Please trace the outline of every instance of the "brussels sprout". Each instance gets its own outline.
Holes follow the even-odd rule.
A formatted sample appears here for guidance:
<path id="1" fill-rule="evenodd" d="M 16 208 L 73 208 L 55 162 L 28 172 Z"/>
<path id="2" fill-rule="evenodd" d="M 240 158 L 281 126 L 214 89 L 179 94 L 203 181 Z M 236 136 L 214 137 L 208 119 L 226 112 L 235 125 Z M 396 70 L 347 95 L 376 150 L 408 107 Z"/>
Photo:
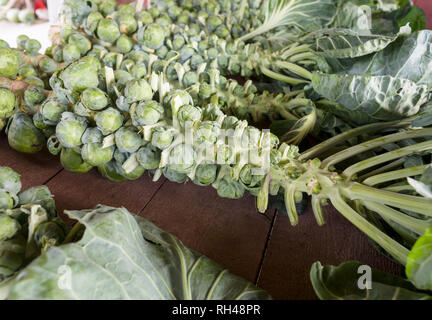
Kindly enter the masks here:
<path id="1" fill-rule="evenodd" d="M 81 56 L 80 50 L 79 47 L 74 44 L 68 44 L 64 46 L 63 51 L 63 60 L 68 63 L 79 59 Z"/>
<path id="2" fill-rule="evenodd" d="M 36 228 L 34 232 L 33 238 L 37 246 L 42 249 L 43 252 L 46 252 L 50 247 L 62 244 L 66 237 L 67 230 L 66 226 L 62 220 L 58 218 L 54 218 L 53 220 L 44 222 L 39 224 Z"/>
<path id="3" fill-rule="evenodd" d="M 134 33 L 137 29 L 138 25 L 133 14 L 132 14 L 123 13 L 118 16 L 117 21 L 119 25 L 120 31 L 121 33 L 125 34 L 129 34 Z"/>
<path id="4" fill-rule="evenodd" d="M 99 166 L 104 164 L 108 162 L 113 158 L 114 150 L 114 146 L 107 147 L 103 147 L 102 143 L 89 143 L 82 146 L 81 153 L 82 159 L 89 164 L 93 166 Z"/>
<path id="5" fill-rule="evenodd" d="M 22 187 L 21 182 L 20 175 L 9 167 L 0 167 L 0 189 L 2 189 L 14 194 L 18 194 Z"/>
<path id="6" fill-rule="evenodd" d="M 43 116 L 39 113 L 41 112 L 36 112 L 33 116 L 33 124 L 34 124 L 36 128 L 43 130 L 47 129 L 49 126 L 48 124 L 44 123 L 44 121 Z"/>
<path id="7" fill-rule="evenodd" d="M 77 33 L 73 33 L 68 37 L 67 42 L 68 44 L 72 44 L 76 45 L 79 49 L 81 55 L 85 55 L 92 47 L 91 41 L 87 39 L 84 35 Z"/>
<path id="8" fill-rule="evenodd" d="M 76 147 L 81 145 L 81 139 L 87 127 L 87 122 L 85 118 L 76 115 L 70 112 L 64 112 L 62 115 L 61 121 L 57 124 L 56 129 L 56 135 L 63 147 L 70 148 Z"/>
<path id="9" fill-rule="evenodd" d="M 220 126 L 217 122 L 211 121 L 202 121 L 196 130 L 194 135 L 195 141 L 199 144 L 212 144 L 216 143 L 219 137 L 220 133 Z"/>
<path id="10" fill-rule="evenodd" d="M 6 13 L 6 19 L 11 22 L 19 22 L 19 16 L 18 18 L 19 12 L 19 10 L 15 8 L 10 8 Z"/>
<path id="11" fill-rule="evenodd" d="M 103 19 L 103 15 L 99 12 L 98 11 L 94 12 L 91 12 L 87 17 L 85 23 L 85 25 L 86 31 L 87 29 L 89 33 L 94 33 L 97 28 L 99 21 Z"/>
<path id="12" fill-rule="evenodd" d="M 19 35 L 16 40 L 18 50 L 25 50 L 25 47 L 26 43 L 30 38 L 26 35 Z"/>
<path id="13" fill-rule="evenodd" d="M 167 46 L 163 45 L 157 49 L 156 54 L 157 55 L 159 59 L 166 59 L 166 57 L 169 52 L 169 50 Z M 153 63 L 153 68 L 156 69 L 154 65 L 159 61 L 157 61 Z M 162 72 L 162 69 L 158 71 Z M 162 64 L 165 65 L 166 63 Z"/>
<path id="14" fill-rule="evenodd" d="M 14 208 L 18 202 L 16 194 L 11 193 L 5 190 L 0 189 L 0 210 L 6 210 Z M 0 215 L 1 217 L 1 213 Z"/>
<path id="15" fill-rule="evenodd" d="M 206 99 L 210 98 L 213 93 L 213 89 L 211 85 L 207 83 L 203 82 L 199 89 L 199 93 L 198 93 L 200 98 L 202 99 Z"/>
<path id="16" fill-rule="evenodd" d="M 126 180 L 126 178 L 120 174 L 118 172 L 114 161 L 110 161 L 110 162 L 104 164 L 100 166 L 98 166 L 98 170 L 101 175 L 107 179 L 114 182 L 121 182 Z"/>
<path id="17" fill-rule="evenodd" d="M 137 80 L 132 80 L 128 82 L 127 83 L 124 91 L 125 93 L 126 101 L 127 103 L 131 103 L 139 101 L 148 100 L 152 99 L 153 93 L 151 88 L 149 84 L 144 79 L 141 79 Z"/>
<path id="18" fill-rule="evenodd" d="M 19 75 L 23 78 L 33 76 L 37 76 L 37 72 L 35 68 L 31 65 L 25 65 L 27 64 L 20 66 L 19 71 Z"/>
<path id="19" fill-rule="evenodd" d="M 37 204 L 41 205 L 48 214 L 50 219 L 56 216 L 56 208 L 54 199 L 48 187 L 44 185 L 41 186 L 38 186 L 30 188 L 19 193 L 19 205 L 23 206 L 27 204 Z"/>
<path id="20" fill-rule="evenodd" d="M 20 60 L 19 52 L 13 49 L 5 48 L 0 48 L 0 77 L 13 78 L 19 73 Z"/>
<path id="21" fill-rule="evenodd" d="M 183 63 L 190 59 L 193 55 L 194 55 L 195 51 L 192 47 L 186 46 L 184 46 L 180 52 L 180 61 Z"/>
<path id="22" fill-rule="evenodd" d="M 187 87 L 191 86 L 198 82 L 198 76 L 196 72 L 192 71 L 187 71 L 183 77 L 183 84 L 186 88 Z"/>
<path id="23" fill-rule="evenodd" d="M 172 128 L 157 127 L 153 129 L 152 136 L 151 144 L 159 148 L 160 149 L 164 149 L 171 145 L 172 142 L 174 138 Z"/>
<path id="24" fill-rule="evenodd" d="M 34 12 L 31 10 L 25 9 L 20 11 L 19 10 L 18 17 L 19 21 L 24 22 L 22 23 L 32 24 L 35 20 L 36 18 Z"/>
<path id="25" fill-rule="evenodd" d="M 11 47 L 9 45 L 5 40 L 1 39 L 0 40 L 0 48 L 7 48 Z"/>
<path id="26" fill-rule="evenodd" d="M 47 147 L 50 153 L 56 156 L 57 155 L 60 153 L 63 147 L 55 135 L 52 135 L 48 138 L 47 143 Z"/>
<path id="27" fill-rule="evenodd" d="M 63 81 L 65 87 L 70 90 L 75 91 L 81 92 L 88 88 L 94 88 L 98 87 L 99 81 L 98 75 L 98 71 L 100 67 L 100 63 L 95 57 L 87 56 L 83 58 L 72 63 L 67 67 L 59 74 L 59 78 Z"/>
<path id="28" fill-rule="evenodd" d="M 8 89 L 4 88 L 0 88 L 0 119 L 3 118 L 8 118 L 12 116 L 16 107 L 17 107 L 17 99 L 14 93 L 13 93 Z"/>
<path id="29" fill-rule="evenodd" d="M 136 156 L 136 160 L 144 169 L 151 170 L 159 168 L 160 158 L 161 155 L 159 150 L 153 146 L 144 146 L 146 147 L 142 147 L 137 151 Z"/>
<path id="30" fill-rule="evenodd" d="M 114 132 L 122 126 L 123 122 L 124 119 L 122 115 L 118 110 L 111 107 L 108 108 L 98 113 L 97 113 L 95 117 L 95 121 L 97 126 L 102 132 L 105 135 L 107 135 Z"/>
<path id="31" fill-rule="evenodd" d="M 139 79 L 145 77 L 147 73 L 147 68 L 145 64 L 143 63 L 137 63 L 133 68 L 131 73 L 134 78 Z"/>
<path id="32" fill-rule="evenodd" d="M 241 169 L 239 179 L 240 177 L 240 182 L 243 184 L 246 189 L 250 190 L 255 189 L 255 190 L 259 188 L 261 182 L 264 177 L 265 176 L 261 174 L 257 174 L 253 172 L 254 167 L 249 164 L 247 164 Z"/>
<path id="33" fill-rule="evenodd" d="M 52 50 L 52 55 L 53 59 L 57 62 L 62 62 L 63 60 L 63 46 L 57 45 L 58 46 L 54 46 Z"/>
<path id="34" fill-rule="evenodd" d="M 195 152 L 192 146 L 183 144 L 178 144 L 171 149 L 169 156 L 169 163 L 170 169 L 176 171 L 180 173 L 184 173 L 186 174 L 191 172 L 194 166 L 195 162 Z"/>
<path id="35" fill-rule="evenodd" d="M 180 107 L 178 111 L 177 118 L 181 126 L 184 127 L 187 122 L 192 122 L 197 121 L 201 119 L 201 110 L 200 108 L 189 105 L 184 105 Z"/>
<path id="36" fill-rule="evenodd" d="M 135 13 L 135 9 L 134 4 L 122 4 L 118 6 L 118 12 L 121 14 L 128 14 L 133 16 Z"/>
<path id="37" fill-rule="evenodd" d="M 243 197 L 245 189 L 242 184 L 227 177 L 224 177 L 218 184 L 217 188 L 217 192 L 219 196 L 223 198 L 236 199 Z"/>
<path id="38" fill-rule="evenodd" d="M 117 61 L 118 53 L 114 52 L 109 52 L 103 57 L 103 61 L 102 59 L 104 65 L 109 67 L 111 68 L 115 68 L 116 66 Z"/>
<path id="39" fill-rule="evenodd" d="M 163 115 L 164 109 L 158 102 L 152 100 L 150 101 L 145 101 L 138 104 L 135 109 L 131 114 L 132 119 L 134 126 L 140 126 L 151 125 L 157 123 Z"/>
<path id="40" fill-rule="evenodd" d="M 30 53 L 33 54 L 37 54 L 41 48 L 41 45 L 39 41 L 35 39 L 30 39 L 26 41 L 25 46 L 25 50 Z"/>
<path id="41" fill-rule="evenodd" d="M 100 129 L 94 127 L 92 128 L 90 127 L 86 129 L 81 139 L 83 144 L 94 143 L 102 143 L 103 139 L 103 135 Z"/>
<path id="42" fill-rule="evenodd" d="M 81 101 L 85 107 L 91 110 L 97 111 L 102 110 L 108 105 L 108 97 L 105 92 L 97 88 L 89 88 L 85 90 L 84 90 L 81 95 Z"/>
<path id="43" fill-rule="evenodd" d="M 116 145 L 120 152 L 127 152 L 132 153 L 138 150 L 138 149 L 142 144 L 143 139 L 142 138 L 138 133 L 131 128 L 129 126 L 128 128 L 124 127 L 116 131 L 115 136 L 115 141 Z"/>
<path id="44" fill-rule="evenodd" d="M 127 53 L 132 50 L 133 46 L 133 43 L 131 39 L 126 35 L 122 35 L 117 39 L 116 44 L 116 49 L 121 53 Z"/>
<path id="45" fill-rule="evenodd" d="M 114 43 L 121 34 L 117 24 L 114 20 L 105 18 L 100 20 L 96 31 L 98 39 L 102 40 L 102 41 L 110 43 Z"/>
<path id="46" fill-rule="evenodd" d="M 7 129 L 8 139 L 9 144 L 14 150 L 25 153 L 35 153 L 41 151 L 45 144 L 45 137 L 41 131 L 34 126 L 32 119 L 30 116 L 24 113 L 15 113 Z"/>
<path id="47" fill-rule="evenodd" d="M 99 10 L 104 14 L 102 15 L 106 16 L 114 12 L 116 8 L 117 4 L 115 1 L 116 0 L 105 0 L 107 1 L 103 1 L 99 6 Z"/>
<path id="48" fill-rule="evenodd" d="M 56 125 L 61 119 L 62 114 L 66 109 L 66 107 L 57 100 L 54 98 L 50 98 L 45 101 L 41 106 L 39 111 L 43 118 L 45 123 L 49 125 Z"/>
<path id="49" fill-rule="evenodd" d="M 71 34 L 75 32 L 74 28 L 70 25 L 65 25 L 60 29 L 60 33 L 61 39 L 63 43 L 66 43 L 68 38 Z"/>
<path id="50" fill-rule="evenodd" d="M 171 25 L 173 23 L 171 19 L 168 15 L 162 15 L 155 20 L 155 24 L 156 24 L 163 27 L 167 27 Z"/>
<path id="51" fill-rule="evenodd" d="M 216 179 L 218 166 L 214 164 L 200 164 L 199 166 L 198 164 L 195 174 L 194 183 L 201 186 L 207 186 L 213 183 Z"/>
<path id="52" fill-rule="evenodd" d="M 118 174 L 124 177 L 129 180 L 135 180 L 142 176 L 146 170 L 138 164 L 131 172 L 127 173 L 123 167 L 123 165 L 126 161 L 131 156 L 130 153 L 123 153 L 118 150 L 116 150 L 114 154 L 114 158 L 115 160 L 113 164 Z"/>
<path id="53" fill-rule="evenodd" d="M 3 241 L 11 238 L 21 229 L 21 225 L 14 219 L 4 214 L 0 214 L 0 241 Z M 1 208 L 1 203 L 0 206 Z"/>
<path id="54" fill-rule="evenodd" d="M 153 18 L 156 18 L 161 14 L 159 9 L 157 7 L 154 7 L 150 8 L 149 12 Z"/>
<path id="55" fill-rule="evenodd" d="M 141 44 L 142 44 L 146 47 L 153 49 L 157 49 L 161 47 L 164 43 L 165 39 L 165 32 L 163 28 L 159 25 L 155 24 L 151 24 L 146 26 L 139 29 L 137 33 L 137 41 Z"/>
<path id="56" fill-rule="evenodd" d="M 25 78 L 24 77 L 23 81 L 27 82 L 27 83 L 35 86 L 40 88 L 44 88 L 45 84 L 43 80 L 35 76 L 30 76 Z"/>
<path id="57" fill-rule="evenodd" d="M 16 236 L 8 240 L 2 241 L 0 248 L 0 280 L 2 280 L 13 275 L 22 265 L 24 261 L 26 248 L 26 240 L 23 235 L 18 233 Z"/>
<path id="58" fill-rule="evenodd" d="M 60 161 L 62 165 L 65 169 L 74 173 L 85 173 L 91 170 L 92 166 L 84 161 L 79 153 L 76 152 L 72 149 L 67 148 L 63 148 L 61 151 L 60 157 Z"/>
<path id="59" fill-rule="evenodd" d="M 145 64 L 148 64 L 149 60 L 149 54 L 141 50 L 134 50 L 130 52 L 129 52 L 126 57 L 127 59 L 131 59 L 136 62 L 136 63 L 141 62 Z"/>
<path id="60" fill-rule="evenodd" d="M 143 23 L 141 24 L 143 25 L 147 25 L 153 23 L 153 21 L 154 21 L 152 16 L 148 11 L 144 10 L 143 10 L 135 14 L 137 22 Z"/>
<path id="61" fill-rule="evenodd" d="M 222 39 L 224 39 L 230 37 L 230 33 L 227 27 L 223 25 L 221 25 L 214 31 L 217 36 Z"/>
<path id="62" fill-rule="evenodd" d="M 43 89 L 39 87 L 33 86 L 35 87 L 30 87 L 24 91 L 24 99 L 25 103 L 29 106 L 35 106 L 39 104 L 45 100 L 46 96 Z"/>
<path id="63" fill-rule="evenodd" d="M 167 166 L 162 169 L 163 174 L 169 181 L 178 183 L 182 183 L 186 182 L 188 178 L 186 174 L 182 173 L 180 173 L 171 169 L 170 166 Z"/>
<path id="64" fill-rule="evenodd" d="M 59 64 L 58 66 L 57 62 L 50 58 L 46 57 L 40 60 L 39 65 L 40 69 L 44 72 L 48 74 L 52 74 L 53 73 L 59 69 Z"/>
<path id="65" fill-rule="evenodd" d="M 212 32 L 215 31 L 221 24 L 222 26 L 223 20 L 218 16 L 209 16 L 207 20 L 207 27 L 211 33 Z"/>
<path id="66" fill-rule="evenodd" d="M 173 41 L 172 40 L 173 49 L 175 50 L 179 50 L 184 46 L 185 42 L 184 36 L 176 34 L 178 35 L 175 35 Z"/>
<path id="67" fill-rule="evenodd" d="M 132 75 L 128 72 L 123 70 L 115 70 L 114 73 L 115 78 L 117 83 L 122 85 L 126 85 L 126 83 L 134 79 Z"/>

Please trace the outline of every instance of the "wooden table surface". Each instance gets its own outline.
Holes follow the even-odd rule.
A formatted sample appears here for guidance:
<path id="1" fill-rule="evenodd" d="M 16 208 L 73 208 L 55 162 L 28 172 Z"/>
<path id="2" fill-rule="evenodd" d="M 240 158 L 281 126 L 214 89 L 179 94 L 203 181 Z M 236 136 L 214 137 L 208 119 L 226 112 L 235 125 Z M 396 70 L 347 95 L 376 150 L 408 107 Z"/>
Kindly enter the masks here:
<path id="1" fill-rule="evenodd" d="M 299 226 L 291 227 L 287 217 L 272 209 L 267 212 L 267 217 L 256 212 L 254 198 L 248 195 L 239 200 L 220 199 L 213 188 L 196 186 L 192 183 L 180 184 L 170 182 L 165 179 L 155 182 L 146 174 L 138 180 L 114 183 L 102 178 L 96 170 L 83 174 L 74 174 L 62 169 L 58 158 L 51 155 L 46 151 L 33 155 L 22 154 L 10 149 L 4 131 L 0 136 L 0 166 L 8 166 L 20 173 L 24 188 L 43 184 L 47 185 L 55 196 L 57 207 L 60 214 L 65 209 L 88 209 L 100 204 L 115 206 L 121 206 L 150 220 L 163 229 L 175 235 L 189 247 L 210 257 L 234 273 L 255 283 L 266 290 L 276 299 L 316 299 L 309 280 L 309 271 L 312 263 L 318 260 L 326 264 L 338 264 L 347 260 L 355 259 L 385 271 L 398 273 L 399 267 L 377 252 L 368 241 L 368 239 L 334 210 L 327 208 L 325 226 L 317 227 L 310 207 L 300 218 Z"/>
<path id="2" fill-rule="evenodd" d="M 173 183 L 162 178 L 157 182 L 153 182 L 147 174 L 135 181 L 116 183 L 103 179 L 96 170 L 80 175 L 70 173 L 62 168 L 58 159 L 46 151 L 33 155 L 20 154 L 9 148 L 5 134 L 0 133 L 0 166 L 9 166 L 21 174 L 24 188 L 45 183 L 54 195 L 59 213 L 66 209 L 88 209 L 100 204 L 115 206 L 121 206 L 150 220 L 163 229 L 177 236 L 187 246 L 208 256 L 234 273 L 255 283 L 266 290 L 276 299 L 316 299 L 309 278 L 309 271 L 313 262 L 320 261 L 324 264 L 332 264 L 336 265 L 348 260 L 358 260 L 373 267 L 396 274 L 402 272 L 399 266 L 377 252 L 366 237 L 331 207 L 326 208 L 326 223 L 322 228 L 316 225 L 310 205 L 304 214 L 300 216 L 300 224 L 294 228 L 290 226 L 288 218 L 273 208 L 269 209 L 265 216 L 257 213 L 253 196 L 248 195 L 239 200 L 220 199 L 212 187 L 199 187 L 192 183 L 180 184 Z M 418 0 L 414 2 L 425 9 L 430 18 L 432 13 L 432 0 Z M 428 21 L 431 29 L 432 19 Z"/>

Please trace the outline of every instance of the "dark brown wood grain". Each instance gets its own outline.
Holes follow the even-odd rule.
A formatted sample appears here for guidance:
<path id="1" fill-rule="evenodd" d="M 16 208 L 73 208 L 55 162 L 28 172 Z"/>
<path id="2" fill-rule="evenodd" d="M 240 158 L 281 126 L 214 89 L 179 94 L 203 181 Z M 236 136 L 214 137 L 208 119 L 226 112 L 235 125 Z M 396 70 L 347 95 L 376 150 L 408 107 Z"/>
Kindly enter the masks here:
<path id="1" fill-rule="evenodd" d="M 299 225 L 292 227 L 287 217 L 277 213 L 274 227 L 271 233 L 270 238 L 261 272 L 258 281 L 258 285 L 264 288 L 276 299 L 316 299 L 309 277 L 309 273 L 311 266 L 315 261 L 319 261 L 323 264 L 337 265 L 347 260 L 358 260 L 372 267 L 395 274 L 400 273 L 400 266 L 376 251 L 366 237 L 335 210 L 331 207 L 326 208 L 326 224 L 321 227 L 317 226 L 311 207 L 299 218 Z"/>
<path id="2" fill-rule="evenodd" d="M 254 282 L 260 265 L 260 261 L 264 250 L 267 235 L 270 229 L 270 220 L 256 212 L 254 198 L 249 195 L 237 200 L 224 199 L 220 198 L 212 187 L 202 187 L 189 183 L 182 185 L 167 181 L 140 215 L 154 222 L 161 228 L 177 236 L 187 246 L 213 259 L 234 273 Z"/>
<path id="3" fill-rule="evenodd" d="M 24 189 L 32 186 L 44 184 L 52 177 L 62 170 L 62 167 L 57 158 L 53 156 L 46 150 L 36 154 L 25 154 L 15 151 L 8 146 L 7 138 L 4 132 L 0 132 L 0 166 L 6 166 L 10 167 L 17 172 L 21 174 L 21 178 Z"/>

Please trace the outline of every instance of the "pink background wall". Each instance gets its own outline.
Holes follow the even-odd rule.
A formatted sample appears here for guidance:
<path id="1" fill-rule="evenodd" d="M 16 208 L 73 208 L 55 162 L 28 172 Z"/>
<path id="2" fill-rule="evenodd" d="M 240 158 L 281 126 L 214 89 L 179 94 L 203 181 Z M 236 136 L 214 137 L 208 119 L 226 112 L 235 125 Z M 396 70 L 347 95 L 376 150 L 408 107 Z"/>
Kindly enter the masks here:
<path id="1" fill-rule="evenodd" d="M 432 29 L 432 0 L 413 0 L 414 3 L 418 6 L 422 8 L 426 12 L 428 19 L 428 28 L 431 29 Z"/>

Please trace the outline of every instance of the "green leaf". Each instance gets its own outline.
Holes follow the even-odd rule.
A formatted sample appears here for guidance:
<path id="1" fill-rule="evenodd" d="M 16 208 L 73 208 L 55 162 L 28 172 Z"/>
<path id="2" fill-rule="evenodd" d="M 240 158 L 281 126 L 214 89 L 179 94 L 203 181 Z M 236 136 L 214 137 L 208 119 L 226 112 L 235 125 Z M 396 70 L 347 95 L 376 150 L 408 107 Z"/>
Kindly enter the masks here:
<path id="1" fill-rule="evenodd" d="M 262 24 L 254 30 L 239 39 L 245 41 L 251 39 L 259 35 L 279 27 L 285 27 L 284 33 L 303 33 L 310 32 L 321 29 L 332 21 L 337 11 L 337 5 L 336 1 L 330 0 L 266 0 L 262 7 L 264 19 Z"/>
<path id="2" fill-rule="evenodd" d="M 430 228 L 418 239 L 412 248 L 408 256 L 406 268 L 406 274 L 408 278 L 417 288 L 427 290 L 432 290 L 432 228 Z"/>
<path id="3" fill-rule="evenodd" d="M 59 247 L 53 247 L 20 272 L 10 289 L 9 299 L 187 299 L 270 299 L 268 294 L 245 280 L 232 274 L 209 259 L 187 248 L 175 237 L 161 230 L 143 218 L 135 217 L 125 209 L 99 206 L 93 210 L 73 211 L 64 212 L 71 218 L 76 219 L 87 228 L 79 242 L 66 244 Z"/>
<path id="4" fill-rule="evenodd" d="M 376 269 L 371 269 L 371 288 L 360 289 L 358 283 L 361 276 L 366 273 L 358 269 L 365 264 L 357 261 L 350 261 L 342 263 L 338 266 L 322 266 L 320 262 L 315 262 L 312 266 L 310 274 L 313 287 L 318 297 L 323 300 L 419 300 L 431 300 L 432 296 L 419 292 L 407 281 L 403 279 Z"/>
<path id="5" fill-rule="evenodd" d="M 318 72 L 314 72 L 312 78 L 312 85 L 315 91 L 324 97 L 330 100 L 338 103 L 351 111 L 359 111 L 367 115 L 374 120 L 384 120 L 382 121 L 396 120 L 415 115 L 420 109 L 421 105 L 427 101 L 428 97 L 428 90 L 426 86 L 417 84 L 410 80 L 388 76 L 352 75 L 326 74 Z M 352 119 L 354 122 L 361 123 L 356 119 Z"/>

